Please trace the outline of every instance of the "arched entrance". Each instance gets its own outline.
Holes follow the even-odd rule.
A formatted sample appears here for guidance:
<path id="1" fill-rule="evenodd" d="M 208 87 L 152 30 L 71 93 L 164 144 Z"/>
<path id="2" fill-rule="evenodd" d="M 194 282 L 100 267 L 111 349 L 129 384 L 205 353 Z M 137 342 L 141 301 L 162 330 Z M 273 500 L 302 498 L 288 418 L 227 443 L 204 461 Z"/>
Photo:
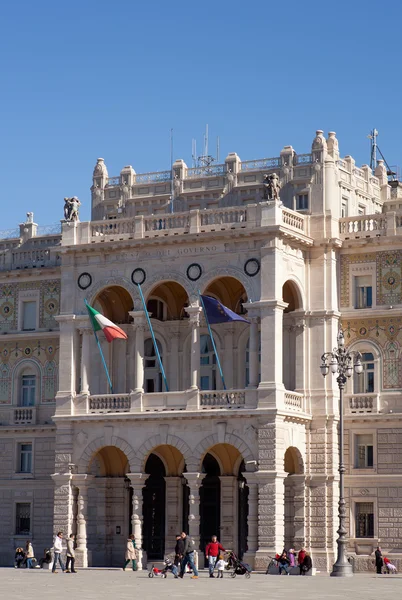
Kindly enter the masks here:
<path id="1" fill-rule="evenodd" d="M 208 452 L 204 458 L 202 465 L 202 471 L 205 475 L 200 490 L 200 548 L 203 553 L 207 544 L 213 535 L 217 535 L 219 540 L 221 537 L 220 533 L 221 527 L 221 510 L 220 469 L 218 461 Z"/>
<path id="2" fill-rule="evenodd" d="M 100 291 L 93 302 L 93 306 L 105 316 L 116 324 L 125 324 L 130 322 L 129 311 L 132 311 L 134 307 L 132 297 L 126 289 L 120 286 L 110 286 Z"/>
<path id="3" fill-rule="evenodd" d="M 151 453 L 146 463 L 145 471 L 149 476 L 143 489 L 143 548 L 147 553 L 148 561 L 162 559 L 165 551 L 165 530 L 166 508 L 166 489 L 165 480 L 166 472 L 165 467 L 162 461 L 156 454 Z"/>
<path id="4" fill-rule="evenodd" d="M 224 546 L 233 550 L 240 555 L 244 554 L 247 547 L 248 487 L 244 476 L 245 466 L 240 452 L 232 444 L 220 443 L 210 448 L 202 461 L 202 471 L 205 475 L 200 490 L 200 547 L 203 552 L 212 535 L 216 535 Z"/>
<path id="5" fill-rule="evenodd" d="M 305 534 L 304 530 L 305 524 L 305 481 L 303 463 L 302 457 L 298 449 L 294 447 L 289 447 L 286 451 L 284 458 L 284 470 L 288 474 L 284 481 L 284 524 L 285 548 L 299 548 L 303 546 L 305 542 Z"/>
<path id="6" fill-rule="evenodd" d="M 183 309 L 189 305 L 188 295 L 185 289 L 178 283 L 174 281 L 167 281 L 157 285 L 147 296 L 147 309 L 153 319 L 161 321 L 171 321 L 189 318 Z"/>
<path id="7" fill-rule="evenodd" d="M 128 517 L 130 510 L 129 488 L 125 481 L 125 475 L 129 470 L 129 465 L 126 455 L 118 448 L 114 446 L 104 446 L 93 456 L 87 472 L 94 477 L 93 483 L 88 491 L 87 528 L 87 547 L 91 566 L 115 567 L 121 566 L 122 556 L 125 540 L 129 533 Z"/>
<path id="8" fill-rule="evenodd" d="M 175 446 L 165 444 L 155 447 L 149 455 L 145 464 L 145 471 L 149 476 L 143 489 L 143 548 L 147 552 L 148 560 L 158 560 L 163 559 L 164 555 L 173 552 L 176 540 L 174 535 L 179 531 L 188 531 L 189 499 L 188 487 L 182 473 L 186 470 L 184 458 L 182 454 Z"/>
<path id="9" fill-rule="evenodd" d="M 283 301 L 289 304 L 284 311 L 283 320 L 283 382 L 286 389 L 292 391 L 296 390 L 298 386 L 296 378 L 297 366 L 298 361 L 302 360 L 303 356 L 297 356 L 297 337 L 303 333 L 297 329 L 293 312 L 301 308 L 301 302 L 299 290 L 293 281 L 286 281 L 282 289 L 282 293 Z M 302 348 L 299 349 L 302 353 Z"/>

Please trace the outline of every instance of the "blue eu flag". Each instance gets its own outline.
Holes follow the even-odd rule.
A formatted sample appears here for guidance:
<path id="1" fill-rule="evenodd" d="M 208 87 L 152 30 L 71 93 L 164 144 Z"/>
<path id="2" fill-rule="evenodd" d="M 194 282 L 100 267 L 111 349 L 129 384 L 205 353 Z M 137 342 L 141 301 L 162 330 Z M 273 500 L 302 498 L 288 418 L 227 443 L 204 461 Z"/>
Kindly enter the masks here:
<path id="1" fill-rule="evenodd" d="M 217 299 L 208 296 L 201 295 L 203 302 L 207 318 L 210 324 L 215 324 L 227 322 L 238 321 L 249 323 L 251 323 L 243 317 L 237 314 L 225 306 L 221 304 Z"/>

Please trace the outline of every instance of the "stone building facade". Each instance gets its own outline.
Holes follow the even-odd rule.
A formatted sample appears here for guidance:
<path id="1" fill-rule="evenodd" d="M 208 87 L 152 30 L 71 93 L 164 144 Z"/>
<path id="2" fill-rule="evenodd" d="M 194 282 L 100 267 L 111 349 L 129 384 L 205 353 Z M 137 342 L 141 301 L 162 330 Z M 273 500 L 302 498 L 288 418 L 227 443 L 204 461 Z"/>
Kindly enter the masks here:
<path id="1" fill-rule="evenodd" d="M 202 550 L 213 533 L 257 568 L 264 568 L 270 557 L 284 546 L 309 547 L 316 567 L 327 571 L 334 561 L 337 523 L 339 394 L 334 377 L 320 377 L 321 353 L 333 349 L 341 323 L 349 346 L 363 353 L 364 375 L 350 382 L 345 403 L 349 548 L 358 569 L 369 568 L 369 556 L 378 542 L 398 559 L 402 502 L 400 452 L 401 332 L 401 190 L 397 182 L 390 185 L 381 160 L 374 174 L 367 165 L 358 169 L 350 155 L 341 160 L 336 134 L 317 131 L 309 154 L 298 154 L 288 145 L 274 158 L 242 162 L 234 152 L 220 165 L 190 168 L 181 160 L 174 162 L 172 171 L 138 174 L 129 166 L 110 178 L 104 160 L 99 158 L 93 172 L 91 222 L 63 223 L 61 235 L 39 235 L 29 217 L 17 236 L 1 241 L 0 251 L 0 354 L 0 446 L 5 457 L 0 468 L 1 517 L 9 525 L 0 532 L 0 563 L 9 564 L 21 537 L 32 537 L 38 553 L 51 542 L 53 531 L 76 532 L 80 565 L 121 565 L 125 537 L 133 531 L 145 560 L 156 560 L 173 549 L 175 532 L 186 529 Z M 224 392 L 199 302 L 198 292 L 213 296 L 251 322 L 214 325 L 213 330 L 228 389 Z M 129 338 L 109 344 L 99 335 L 114 387 L 110 392 L 86 311 L 85 300 L 125 330 Z M 139 293 L 140 282 L 169 384 L 169 392 L 164 387 Z M 281 184 L 279 198 L 274 198 L 265 176 L 277 173 Z"/>

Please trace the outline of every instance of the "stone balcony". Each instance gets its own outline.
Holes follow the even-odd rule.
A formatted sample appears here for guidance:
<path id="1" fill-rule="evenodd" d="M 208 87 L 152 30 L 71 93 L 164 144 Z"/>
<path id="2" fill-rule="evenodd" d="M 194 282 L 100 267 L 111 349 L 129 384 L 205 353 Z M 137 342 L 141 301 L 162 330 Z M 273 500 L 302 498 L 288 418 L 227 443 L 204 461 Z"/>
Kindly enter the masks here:
<path id="1" fill-rule="evenodd" d="M 254 410 L 258 408 L 258 390 L 249 388 L 240 390 L 213 390 L 209 391 L 193 390 L 153 393 L 132 392 L 127 394 L 81 395 L 73 398 L 73 416 L 128 413 L 129 414 L 191 411 L 199 412 L 215 410 Z M 283 401 L 280 401 L 282 412 L 304 415 L 309 414 L 304 395 L 296 392 L 285 391 L 283 395 Z"/>
<path id="2" fill-rule="evenodd" d="M 78 223 L 68 223 L 63 225 L 63 232 L 62 245 L 67 246 L 85 244 L 94 244 L 152 238 L 166 238 L 170 236 L 188 235 L 209 232 L 221 232 L 231 230 L 248 231 L 263 228 L 271 228 L 279 230 L 287 237 L 294 238 L 310 247 L 314 241 L 309 237 L 309 216 L 281 207 L 277 202 L 269 201 L 240 207 L 231 207 L 218 209 L 192 210 L 185 212 L 145 216 Z"/>
<path id="3" fill-rule="evenodd" d="M 347 415 L 360 414 L 378 414 L 380 411 L 380 396 L 376 393 L 371 394 L 361 394 L 345 395 L 345 412 Z"/>
<path id="4" fill-rule="evenodd" d="M 402 235 L 402 212 L 388 212 L 380 214 L 366 215 L 342 218 L 339 221 L 339 237 L 343 240 L 355 240 L 369 238 L 376 238 L 384 236 L 389 236 Z"/>

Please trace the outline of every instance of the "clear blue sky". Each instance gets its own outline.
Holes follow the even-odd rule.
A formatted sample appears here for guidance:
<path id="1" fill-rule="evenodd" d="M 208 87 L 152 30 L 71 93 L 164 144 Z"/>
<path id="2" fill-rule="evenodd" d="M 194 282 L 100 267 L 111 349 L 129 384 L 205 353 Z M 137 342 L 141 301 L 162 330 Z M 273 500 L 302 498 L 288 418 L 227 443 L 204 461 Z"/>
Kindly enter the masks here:
<path id="1" fill-rule="evenodd" d="M 0 11 L 0 55 L 1 77 L 0 114 L 1 230 L 16 226 L 31 209 L 38 224 L 51 224 L 62 218 L 63 196 L 78 195 L 82 202 L 81 220 L 89 218 L 91 174 L 98 156 L 104 157 L 111 177 L 129 163 L 138 172 L 169 169 L 170 129 L 174 129 L 174 155 L 191 163 L 191 139 L 196 138 L 200 149 L 206 122 L 209 126 L 211 145 L 219 134 L 222 159 L 233 150 L 244 160 L 278 155 L 284 145 L 291 144 L 299 153 L 308 152 L 316 129 L 336 130 L 342 155 L 352 154 L 360 165 L 369 162 L 368 132 L 375 126 L 380 132 L 378 142 L 389 163 L 402 165 L 400 104 L 402 89 L 400 74 L 402 2 L 394 0 L 384 3 L 356 0 L 327 3 L 320 0 L 273 2 L 266 0 L 243 1 L 93 0 L 13 0 L 3 1 Z"/>

